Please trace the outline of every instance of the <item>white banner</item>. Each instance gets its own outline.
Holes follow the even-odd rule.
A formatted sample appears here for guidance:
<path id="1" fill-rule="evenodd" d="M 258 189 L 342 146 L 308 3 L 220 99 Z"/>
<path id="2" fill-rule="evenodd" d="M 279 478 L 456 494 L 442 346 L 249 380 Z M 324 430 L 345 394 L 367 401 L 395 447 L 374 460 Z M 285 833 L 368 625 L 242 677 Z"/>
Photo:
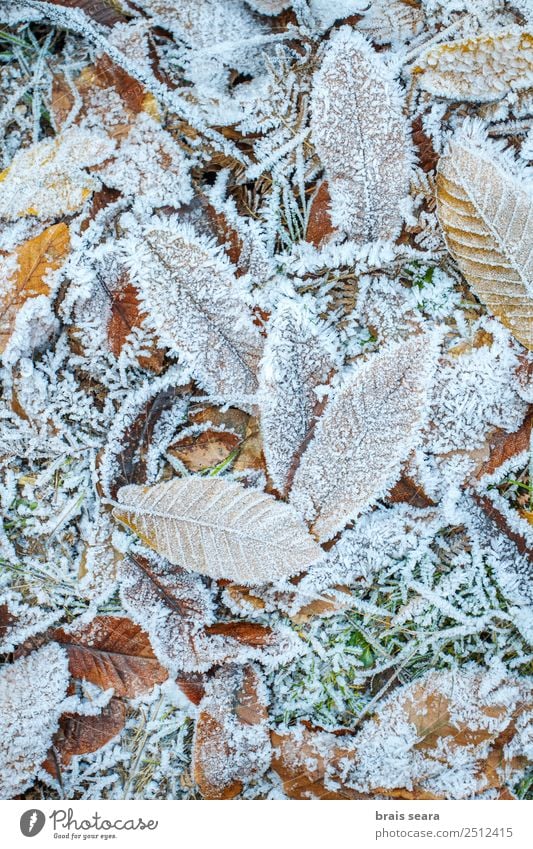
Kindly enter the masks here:
<path id="1" fill-rule="evenodd" d="M 312 849 L 386 847 L 408 847 L 412 849 L 428 849 L 432 847 L 499 847 L 525 849 L 532 846 L 531 802 L 493 801 L 398 802 L 349 801 L 342 804 L 332 801 L 295 803 L 252 801 L 238 805 L 227 802 L 211 802 L 209 809 L 194 801 L 69 801 L 47 802 L 1 801 L 2 826 L 1 845 L 7 849 L 14 847 L 48 848 L 74 844 L 121 849 L 184 847 L 188 849 L 241 849 L 286 849 L 291 846 Z"/>

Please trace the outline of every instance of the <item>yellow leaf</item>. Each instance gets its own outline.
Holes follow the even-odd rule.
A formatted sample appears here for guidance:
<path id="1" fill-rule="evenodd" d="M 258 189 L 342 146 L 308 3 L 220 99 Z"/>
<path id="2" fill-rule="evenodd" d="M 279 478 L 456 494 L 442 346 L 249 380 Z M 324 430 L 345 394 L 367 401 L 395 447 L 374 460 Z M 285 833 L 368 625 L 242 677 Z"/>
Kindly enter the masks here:
<path id="1" fill-rule="evenodd" d="M 533 199 L 523 186 L 518 173 L 513 173 L 511 159 L 501 154 L 498 148 L 483 139 L 473 126 L 470 131 L 453 139 L 446 154 L 439 161 L 437 184 L 437 213 L 449 250 L 455 258 L 461 271 L 479 298 L 525 347 L 533 351 L 533 245 L 531 235 L 531 222 L 533 218 Z"/>
<path id="2" fill-rule="evenodd" d="M 18 248 L 16 253 L 17 269 L 8 280 L 6 288 L 0 294 L 0 309 L 2 316 L 2 325 L 0 329 L 0 353 L 3 353 L 13 330 L 19 310 L 29 298 L 49 294 L 50 287 L 45 278 L 48 273 L 60 267 L 69 249 L 69 229 L 63 222 L 46 229 L 38 236 L 28 241 Z"/>
<path id="3" fill-rule="evenodd" d="M 516 28 L 489 34 L 482 34 L 457 41 L 441 43 L 428 49 L 421 57 L 419 66 L 414 71 L 421 74 L 420 83 L 423 88 L 431 93 L 448 99 L 484 102 L 498 101 L 509 92 L 531 86 L 533 79 L 533 34 L 527 31 Z"/>

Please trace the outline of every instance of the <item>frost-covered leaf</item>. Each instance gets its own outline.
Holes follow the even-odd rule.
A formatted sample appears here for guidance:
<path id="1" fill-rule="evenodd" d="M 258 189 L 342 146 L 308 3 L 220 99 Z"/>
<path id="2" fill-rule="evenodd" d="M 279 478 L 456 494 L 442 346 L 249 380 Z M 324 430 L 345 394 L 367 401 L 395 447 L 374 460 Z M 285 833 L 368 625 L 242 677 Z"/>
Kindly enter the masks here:
<path id="1" fill-rule="evenodd" d="M 238 402 L 249 403 L 257 388 L 256 374 L 262 346 L 262 339 L 238 293 L 234 270 L 221 251 L 207 239 L 196 234 L 192 228 L 171 219 L 146 228 L 142 236 L 143 244 L 138 246 L 139 260 L 132 269 L 132 281 L 139 286 L 142 306 L 162 343 L 188 363 L 194 376 L 202 386 L 214 395 Z"/>
<path id="2" fill-rule="evenodd" d="M 334 753 L 340 757 L 338 737 L 326 732 L 313 732 L 301 724 L 286 733 L 272 732 L 271 739 L 273 751 L 272 768 L 282 780 L 284 792 L 290 799 L 305 800 L 338 800 L 352 798 L 368 798 L 370 797 L 345 790 L 337 784 L 337 790 L 325 786 L 327 767 Z"/>
<path id="3" fill-rule="evenodd" d="M 446 154 L 439 161 L 437 187 L 438 216 L 448 247 L 475 293 L 526 348 L 533 349 L 533 252 L 531 236 L 531 223 L 533 219 L 533 197 L 508 154 L 504 156 L 496 146 L 486 141 L 476 126 L 472 125 L 471 129 L 453 138 Z"/>
<path id="4" fill-rule="evenodd" d="M 75 678 L 88 681 L 104 690 L 113 688 L 115 696 L 124 696 L 133 697 L 141 693 L 149 691 L 155 684 L 162 683 L 167 677 L 167 671 L 158 663 L 147 635 L 141 628 L 126 617 L 106 616 L 102 615 L 94 618 L 89 625 L 67 633 L 64 629 L 57 629 L 50 634 L 51 638 L 62 645 L 68 653 L 70 673 Z"/>
<path id="5" fill-rule="evenodd" d="M 230 799 L 238 795 L 246 782 L 261 776 L 269 768 L 271 753 L 267 717 L 267 693 L 259 671 L 253 666 L 237 667 L 229 666 L 221 669 L 208 681 L 204 698 L 200 704 L 193 743 L 192 775 L 204 799 Z"/>
<path id="6" fill-rule="evenodd" d="M 165 667 L 175 672 L 193 673 L 206 671 L 214 665 L 231 662 L 244 663 L 250 660 L 259 660 L 267 665 L 275 665 L 294 656 L 299 650 L 297 638 L 288 628 L 274 628 L 246 621 L 226 622 L 215 622 L 215 605 L 213 595 L 200 577 L 173 566 L 155 555 L 145 556 L 134 554 L 126 558 L 120 570 L 121 598 L 131 617 L 147 631 L 156 654 Z"/>
<path id="7" fill-rule="evenodd" d="M 320 67 L 314 76 L 312 102 L 312 134 L 317 151 L 324 166 L 331 196 L 331 217 L 333 225 L 358 242 L 396 238 L 402 223 L 401 204 L 408 194 L 412 155 L 408 135 L 408 124 L 402 112 L 402 97 L 399 87 L 380 57 L 361 34 L 343 26 L 332 35 Z"/>
<path id="8" fill-rule="evenodd" d="M 86 754 L 97 751 L 105 745 L 122 731 L 126 720 L 126 703 L 120 699 L 113 697 L 96 715 L 89 715 L 66 712 L 61 717 L 58 730 L 54 736 L 52 748 L 42 766 L 55 778 L 61 778 L 61 766 L 68 766 L 73 756 Z"/>
<path id="9" fill-rule="evenodd" d="M 0 798 L 11 798 L 25 790 L 32 782 L 36 773 L 45 757 L 58 724 L 69 680 L 67 654 L 61 647 L 53 642 L 26 656 L 18 659 L 12 664 L 3 666 L 0 676 Z"/>
<path id="10" fill-rule="evenodd" d="M 184 479 L 176 479 L 150 487 L 128 486 L 120 489 L 117 496 L 120 506 L 115 507 L 113 513 L 116 519 L 132 529 L 147 544 L 172 563 L 215 578 L 222 578 L 250 585 L 269 582 L 301 572 L 321 557 L 321 550 L 308 533 L 304 523 L 292 507 L 257 490 L 244 488 L 241 484 L 224 479 L 191 477 Z"/>
<path id="11" fill-rule="evenodd" d="M 508 677 L 500 664 L 489 672 L 471 663 L 466 668 L 431 672 L 394 692 L 379 704 L 375 718 L 365 723 L 353 742 L 353 755 L 340 761 L 341 780 L 354 789 L 402 798 L 433 798 L 456 799 L 470 798 L 492 788 L 499 789 L 519 776 L 531 754 L 533 691 L 531 678 Z"/>
<path id="12" fill-rule="evenodd" d="M 392 43 L 396 44 L 409 43 L 424 27 L 425 17 L 423 8 L 420 4 L 406 0 L 372 0 L 371 4 L 366 2 L 362 20 L 358 22 L 358 28 L 374 43 L 380 45 Z"/>
<path id="13" fill-rule="evenodd" d="M 8 168 L 0 174 L 0 218 L 12 220 L 22 216 L 33 216 L 45 220 L 76 212 L 101 183 L 84 169 L 101 163 L 111 155 L 115 144 L 104 136 L 73 127 L 52 140 L 44 140 L 18 152 Z"/>
<path id="14" fill-rule="evenodd" d="M 326 382 L 331 372 L 338 364 L 334 342 L 320 326 L 319 320 L 313 320 L 302 304 L 288 300 L 279 305 L 275 315 L 269 320 L 269 330 L 261 368 L 259 402 L 261 414 L 261 429 L 268 472 L 277 489 L 282 492 L 286 489 L 294 462 L 306 439 L 310 438 L 311 429 L 320 405 L 321 399 L 315 390 Z"/>
<path id="15" fill-rule="evenodd" d="M 191 201 L 193 194 L 189 172 L 190 166 L 182 150 L 169 133 L 162 129 L 159 124 L 145 113 L 141 113 L 138 117 L 127 135 L 122 141 L 115 157 L 105 168 L 99 169 L 98 174 L 105 184 L 126 194 L 138 197 L 153 207 L 169 206 L 176 207 Z"/>
<path id="16" fill-rule="evenodd" d="M 450 42 L 443 42 L 428 48 L 419 58 L 415 72 L 420 74 L 419 80 L 422 87 L 433 94 L 452 100 L 487 102 L 502 99 L 508 92 L 530 87 L 533 83 L 533 34 L 525 29 L 516 28 L 484 33 Z"/>
<path id="17" fill-rule="evenodd" d="M 6 266 L 6 276 L 2 282 L 2 290 L 0 294 L 0 311 L 2 315 L 2 325 L 0 329 L 0 354 L 4 351 L 13 330 L 20 309 L 28 299 L 49 294 L 50 286 L 47 278 L 49 273 L 59 268 L 63 262 L 69 250 L 70 241 L 68 227 L 63 223 L 48 227 L 38 236 L 22 244 L 13 255 L 0 262 L 0 268 L 3 261 Z"/>
<path id="18" fill-rule="evenodd" d="M 330 539 L 349 521 L 384 494 L 399 478 L 402 464 L 414 446 L 425 411 L 429 381 L 434 365 L 434 346 L 426 336 L 420 335 L 407 342 L 390 345 L 378 354 L 370 356 L 330 400 L 324 413 L 316 425 L 313 438 L 303 456 L 295 475 L 290 501 L 313 525 L 315 534 L 323 541 Z"/>

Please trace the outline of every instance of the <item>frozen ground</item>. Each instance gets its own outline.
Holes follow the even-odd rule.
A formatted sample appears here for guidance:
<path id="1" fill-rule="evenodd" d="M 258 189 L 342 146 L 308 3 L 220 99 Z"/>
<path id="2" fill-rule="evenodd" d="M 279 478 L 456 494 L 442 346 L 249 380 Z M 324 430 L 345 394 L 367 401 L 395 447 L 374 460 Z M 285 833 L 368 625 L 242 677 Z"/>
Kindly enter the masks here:
<path id="1" fill-rule="evenodd" d="M 525 798 L 533 784 L 533 630 L 531 562 L 533 543 L 533 203 L 530 165 L 533 158 L 533 8 L 528 0 L 135 0 L 3 0 L 0 11 L 0 352 L 2 361 L 0 523 L 0 796 L 4 798 Z"/>

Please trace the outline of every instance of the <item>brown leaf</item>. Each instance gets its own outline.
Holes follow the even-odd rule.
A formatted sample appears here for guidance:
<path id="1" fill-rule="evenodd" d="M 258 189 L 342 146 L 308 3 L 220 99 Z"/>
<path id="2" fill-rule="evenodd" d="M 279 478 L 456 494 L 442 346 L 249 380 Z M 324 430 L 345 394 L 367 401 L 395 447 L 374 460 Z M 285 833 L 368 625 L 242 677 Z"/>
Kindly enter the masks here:
<path id="1" fill-rule="evenodd" d="M 141 326 L 145 316 L 140 309 L 137 290 L 124 276 L 119 283 L 110 293 L 111 310 L 107 330 L 109 346 L 113 354 L 118 357 L 121 352 L 122 348 L 133 328 Z M 159 373 L 163 370 L 164 352 L 160 349 L 155 349 L 148 354 L 139 357 L 139 364 L 144 368 Z"/>
<path id="2" fill-rule="evenodd" d="M 16 621 L 16 617 L 11 613 L 8 604 L 4 603 L 0 605 L 0 644 L 4 642 Z"/>
<path id="3" fill-rule="evenodd" d="M 416 507 L 424 508 L 434 506 L 434 503 L 424 491 L 422 487 L 405 473 L 390 491 L 386 499 L 392 503 L 406 502 Z"/>
<path id="4" fill-rule="evenodd" d="M 127 428 L 120 441 L 120 448 L 117 454 L 113 456 L 113 467 L 119 470 L 110 487 L 110 494 L 114 499 L 119 488 L 129 483 L 142 483 L 146 481 L 146 458 L 152 442 L 154 429 L 163 414 L 172 408 L 179 398 L 185 398 L 192 392 L 192 384 L 176 386 L 156 392 L 140 409 Z"/>
<path id="5" fill-rule="evenodd" d="M 306 234 L 306 241 L 311 243 L 317 247 L 319 247 L 331 237 L 335 232 L 330 215 L 330 210 L 331 200 L 327 181 L 323 180 L 320 184 L 312 200 L 309 212 Z"/>
<path id="6" fill-rule="evenodd" d="M 127 19 L 117 11 L 117 4 L 111 0 L 48 0 L 55 5 L 70 8 L 80 9 L 88 16 L 100 24 L 108 27 L 112 27 L 117 23 L 124 23 Z"/>
<path id="7" fill-rule="evenodd" d="M 431 672 L 399 688 L 379 704 L 375 717 L 364 723 L 351 743 L 351 753 L 342 752 L 342 758 L 335 752 L 331 759 L 332 773 L 342 777 L 347 786 L 357 790 L 363 786 L 373 793 L 394 798 L 470 798 L 474 780 L 480 793 L 492 789 L 499 790 L 525 767 L 526 759 L 516 756 L 508 745 L 520 731 L 521 723 L 533 706 L 533 693 L 529 679 L 508 677 L 501 680 L 485 669 L 471 664 L 464 668 Z M 456 771 L 459 761 L 467 779 L 457 785 Z"/>
<path id="8" fill-rule="evenodd" d="M 510 527 L 507 519 L 496 506 L 489 496 L 473 491 L 471 494 L 473 499 L 483 510 L 499 529 L 505 535 L 514 542 L 519 552 L 525 555 L 532 555 L 533 551 L 524 537 L 515 530 Z"/>
<path id="9" fill-rule="evenodd" d="M 533 422 L 533 412 L 530 412 L 526 417 L 518 430 L 513 433 L 508 433 L 499 429 L 490 437 L 489 444 L 490 457 L 478 469 L 476 473 L 476 478 L 480 478 L 486 475 L 491 475 L 504 463 L 511 458 L 529 449 L 529 445 Z"/>
<path id="10" fill-rule="evenodd" d="M 199 705 L 205 693 L 205 675 L 198 673 L 180 673 L 175 682 L 187 698 L 195 705 Z"/>
<path id="11" fill-rule="evenodd" d="M 222 635 L 234 639 L 240 643 L 257 647 L 272 644 L 276 639 L 276 635 L 270 627 L 264 626 L 256 623 L 240 621 L 234 621 L 230 622 L 218 622 L 205 628 L 206 633 L 210 635 Z"/>
<path id="12" fill-rule="evenodd" d="M 412 123 L 412 138 L 417 150 L 420 165 L 423 171 L 427 173 L 435 169 L 439 159 L 439 155 L 434 149 L 432 140 L 426 133 L 423 128 L 422 116 L 417 116 Z"/>
<path id="13" fill-rule="evenodd" d="M 335 596 L 329 596 L 325 593 L 319 598 L 303 606 L 295 613 L 290 616 L 292 622 L 298 625 L 304 624 L 316 616 L 325 616 L 332 615 L 346 608 L 351 596 L 351 591 L 348 586 L 336 585 L 332 589 L 336 590 L 341 593 L 346 594 L 346 603 L 341 599 Z"/>
<path id="14" fill-rule="evenodd" d="M 233 465 L 233 471 L 244 471 L 250 469 L 262 471 L 266 471 L 266 466 L 263 451 L 261 435 L 258 420 L 254 417 L 250 415 L 245 435 L 240 452 Z"/>
<path id="15" fill-rule="evenodd" d="M 271 739 L 273 750 L 272 768 L 282 779 L 284 791 L 289 798 L 299 800 L 339 800 L 353 797 L 350 792 L 328 790 L 325 785 L 326 766 L 337 744 L 333 734 L 312 732 L 300 725 L 286 735 L 272 732 Z"/>
<path id="16" fill-rule="evenodd" d="M 263 684 L 258 672 L 253 666 L 240 667 L 229 666 L 219 669 L 206 685 L 206 693 L 201 703 L 193 741 L 192 768 L 193 777 L 204 799 L 229 799 L 239 795 L 245 782 L 258 776 L 268 769 L 270 762 L 270 741 L 266 722 L 268 717 Z"/>
<path id="17" fill-rule="evenodd" d="M 169 446 L 168 453 L 180 460 L 191 472 L 198 472 L 218 465 L 225 460 L 240 443 L 239 437 L 231 432 L 208 430 L 197 435 L 185 437 Z"/>
<path id="18" fill-rule="evenodd" d="M 152 648 L 148 635 L 137 625 L 128 618 L 102 615 L 95 617 L 89 625 L 75 632 L 67 633 L 61 628 L 52 632 L 51 638 L 64 646 L 68 653 L 70 673 L 74 678 L 87 680 L 104 690 L 113 687 L 116 696 L 133 697 L 150 690 L 153 686 L 167 680 L 168 671 L 158 663 Z"/>
<path id="19" fill-rule="evenodd" d="M 0 300 L 0 311 L 2 315 L 2 326 L 0 330 L 0 353 L 3 353 L 13 331 L 19 310 L 29 298 L 48 294 L 50 290 L 49 285 L 44 278 L 50 272 L 60 268 L 69 250 L 70 244 L 69 229 L 63 222 L 47 228 L 38 236 L 25 242 L 16 251 L 18 268 L 8 282 Z"/>
<path id="20" fill-rule="evenodd" d="M 57 760 L 61 766 L 68 766 L 73 756 L 87 754 L 98 750 L 119 734 L 124 726 L 126 717 L 126 706 L 121 699 L 113 697 L 101 713 L 95 716 L 89 716 L 72 713 L 64 713 L 60 720 L 60 727 L 54 738 L 53 745 L 53 750 L 49 752 L 43 766 L 52 776 L 56 777 L 58 773 Z"/>

